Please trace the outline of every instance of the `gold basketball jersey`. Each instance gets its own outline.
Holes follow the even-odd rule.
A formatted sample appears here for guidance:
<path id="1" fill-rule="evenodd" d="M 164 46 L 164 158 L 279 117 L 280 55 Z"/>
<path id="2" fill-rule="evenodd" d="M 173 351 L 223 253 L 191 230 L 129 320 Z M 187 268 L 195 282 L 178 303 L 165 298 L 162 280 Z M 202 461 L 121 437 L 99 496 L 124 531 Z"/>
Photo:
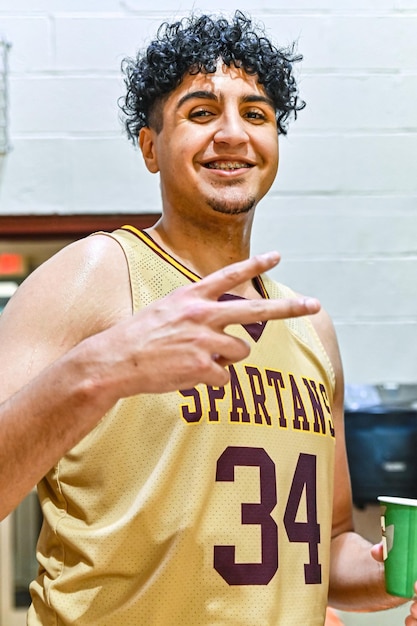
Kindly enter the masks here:
<path id="1" fill-rule="evenodd" d="M 308 317 L 227 329 L 251 343 L 249 358 L 230 367 L 230 383 L 223 387 L 200 386 L 162 394 L 145 394 L 120 400 L 89 435 L 73 448 L 38 486 L 45 519 L 38 546 L 40 574 L 30 587 L 33 601 L 28 617 L 28 625 L 56 626 L 72 624 L 79 626 L 301 626 L 323 626 L 328 586 L 333 484 L 334 436 L 331 409 L 335 376 L 326 354 Z M 198 277 L 170 256 L 146 234 L 128 226 L 111 234 L 126 251 L 135 312 Z M 291 295 L 291 291 L 263 276 L 257 280 L 264 297 L 279 298 Z"/>

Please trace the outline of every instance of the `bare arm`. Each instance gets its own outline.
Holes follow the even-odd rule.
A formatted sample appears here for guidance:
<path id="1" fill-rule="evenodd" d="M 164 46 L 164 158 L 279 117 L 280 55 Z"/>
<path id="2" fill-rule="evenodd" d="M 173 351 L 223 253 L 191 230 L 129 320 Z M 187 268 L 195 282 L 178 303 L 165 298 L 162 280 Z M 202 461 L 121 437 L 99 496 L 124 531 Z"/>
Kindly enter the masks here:
<path id="1" fill-rule="evenodd" d="M 93 404 L 99 399 L 88 400 L 81 342 L 132 314 L 128 275 L 122 251 L 102 237 L 92 237 L 67 247 L 29 276 L 9 303 L 0 318 L 0 466 L 0 519 L 10 512 L 60 457 L 90 430 L 100 418 L 100 409 Z M 112 302 L 112 288 L 117 306 L 107 304 Z M 108 281 L 103 275 L 103 267 L 107 267 Z M 89 404 L 89 411 L 82 410 L 85 403 Z M 118 281 L 114 280 L 117 271 Z"/>
<path id="2" fill-rule="evenodd" d="M 276 265 L 279 259 L 276 253 L 253 258 L 221 270 L 194 284 L 181 288 L 135 315 L 131 313 L 131 300 L 125 258 L 118 244 L 106 237 L 96 237 L 74 244 L 29 277 L 8 305 L 0 321 L 0 360 L 3 364 L 0 397 L 0 519 L 8 514 L 56 462 L 76 443 L 92 429 L 111 406 L 120 398 L 139 393 L 156 393 L 191 387 L 201 382 L 211 385 L 223 385 L 229 380 L 226 366 L 247 356 L 249 349 L 245 342 L 226 333 L 224 328 L 233 323 L 245 323 L 315 313 L 319 308 L 318 301 L 301 299 L 218 302 L 218 297 L 223 293 Z"/>
<path id="3" fill-rule="evenodd" d="M 378 548 L 353 531 L 352 502 L 350 482 L 346 451 L 344 429 L 344 386 L 342 366 L 337 341 L 332 322 L 324 310 L 311 319 L 320 336 L 333 365 L 336 376 L 336 386 L 332 410 L 335 425 L 336 439 L 335 474 L 330 574 L 329 603 L 336 608 L 348 611 L 373 611 L 386 609 L 401 605 L 405 600 L 391 596 L 385 592 L 383 563 Z M 416 626 L 417 622 L 409 616 L 407 626 Z"/>

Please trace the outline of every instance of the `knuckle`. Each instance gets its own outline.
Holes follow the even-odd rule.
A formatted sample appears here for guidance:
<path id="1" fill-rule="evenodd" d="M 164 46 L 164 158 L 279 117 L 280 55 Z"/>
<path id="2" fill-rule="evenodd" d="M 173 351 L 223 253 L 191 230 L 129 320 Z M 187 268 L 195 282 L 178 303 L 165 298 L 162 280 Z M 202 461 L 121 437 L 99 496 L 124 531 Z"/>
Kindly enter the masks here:
<path id="1" fill-rule="evenodd" d="M 201 324 L 208 318 L 209 312 L 209 304 L 201 300 L 195 300 L 188 303 L 184 308 L 183 313 L 184 319 L 200 324 Z"/>
<path id="2" fill-rule="evenodd" d="M 194 356 L 192 360 L 192 367 L 193 371 L 203 376 L 208 370 L 212 368 L 213 364 L 213 361 L 210 355 L 206 352 L 201 351 L 197 351 Z"/>
<path id="3" fill-rule="evenodd" d="M 268 300 L 258 299 L 254 299 L 249 301 L 249 305 L 251 309 L 254 313 L 261 314 L 266 312 Z"/>
<path id="4" fill-rule="evenodd" d="M 212 348 L 214 341 L 213 333 L 203 327 L 199 331 L 194 334 L 193 339 L 194 346 L 197 352 L 203 355 L 207 356 L 211 358 L 211 354 L 215 351 Z"/>
<path id="5" fill-rule="evenodd" d="M 233 347 L 233 352 L 231 355 L 229 360 L 232 362 L 237 362 L 249 356 L 250 352 L 250 347 L 248 343 L 242 340 L 238 340 L 240 341 L 236 341 Z"/>
<path id="6" fill-rule="evenodd" d="M 242 355 L 241 359 L 246 357 L 249 356 L 251 349 L 249 343 L 243 340 L 240 340 L 240 351 Z"/>
<path id="7" fill-rule="evenodd" d="M 220 387 L 225 385 L 229 382 L 230 378 L 230 375 L 228 369 L 224 368 L 219 368 L 219 370 L 217 371 L 215 376 L 211 385 L 220 386 Z"/>
<path id="8" fill-rule="evenodd" d="M 240 277 L 240 273 L 236 267 L 236 266 L 232 265 L 227 267 L 223 268 L 223 272 L 224 276 L 232 282 L 236 282 L 238 281 Z"/>

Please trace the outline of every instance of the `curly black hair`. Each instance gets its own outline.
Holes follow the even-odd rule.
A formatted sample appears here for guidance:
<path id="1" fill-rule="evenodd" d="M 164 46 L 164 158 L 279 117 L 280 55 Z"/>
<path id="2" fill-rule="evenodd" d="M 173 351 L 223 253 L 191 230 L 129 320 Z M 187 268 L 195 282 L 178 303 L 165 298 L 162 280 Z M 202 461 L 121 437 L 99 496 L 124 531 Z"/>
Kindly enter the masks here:
<path id="1" fill-rule="evenodd" d="M 297 86 L 293 73 L 293 63 L 301 60 L 302 56 L 294 53 L 294 44 L 288 48 L 277 48 L 272 43 L 261 26 L 253 24 L 251 18 L 237 10 L 230 22 L 224 17 L 195 14 L 174 23 L 165 22 L 159 27 L 156 37 L 148 46 L 145 51 L 139 52 L 136 58 L 125 58 L 122 62 L 122 70 L 127 90 L 126 95 L 118 100 L 128 137 L 136 144 L 140 129 L 145 126 L 151 126 L 159 132 L 162 127 L 161 105 L 171 92 L 179 85 L 186 74 L 214 73 L 219 58 L 228 66 L 232 65 L 244 69 L 248 74 L 256 76 L 275 106 L 278 132 L 286 135 L 288 118 L 304 108 L 305 102 L 299 99 Z"/>

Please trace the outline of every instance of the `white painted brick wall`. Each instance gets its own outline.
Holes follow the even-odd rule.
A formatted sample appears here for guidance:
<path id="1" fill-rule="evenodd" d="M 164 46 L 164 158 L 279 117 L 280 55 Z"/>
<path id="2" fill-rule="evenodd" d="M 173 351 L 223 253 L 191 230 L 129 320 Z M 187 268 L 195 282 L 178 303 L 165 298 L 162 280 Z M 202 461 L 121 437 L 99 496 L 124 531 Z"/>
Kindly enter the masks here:
<path id="1" fill-rule="evenodd" d="M 281 143 L 280 171 L 269 197 L 261 203 L 255 223 L 253 251 L 278 248 L 284 257 L 274 276 L 303 292 L 318 296 L 335 320 L 348 382 L 417 382 L 417 0 L 258 0 L 257 4 L 244 0 L 237 5 L 265 22 L 271 35 L 284 46 L 296 39 L 304 59 L 298 70 L 301 91 L 308 104 Z M 127 143 L 118 120 L 117 98 L 123 91 L 119 68 L 122 57 L 133 54 L 151 36 L 162 19 L 181 16 L 193 6 L 211 12 L 223 7 L 225 2 L 160 0 L 154 10 L 143 0 L 2 0 L 0 7 L 0 31 L 12 44 L 10 56 L 10 131 L 13 150 L 0 164 L 0 210 L 3 214 L 159 211 L 158 179 L 146 173 L 138 153 Z"/>

